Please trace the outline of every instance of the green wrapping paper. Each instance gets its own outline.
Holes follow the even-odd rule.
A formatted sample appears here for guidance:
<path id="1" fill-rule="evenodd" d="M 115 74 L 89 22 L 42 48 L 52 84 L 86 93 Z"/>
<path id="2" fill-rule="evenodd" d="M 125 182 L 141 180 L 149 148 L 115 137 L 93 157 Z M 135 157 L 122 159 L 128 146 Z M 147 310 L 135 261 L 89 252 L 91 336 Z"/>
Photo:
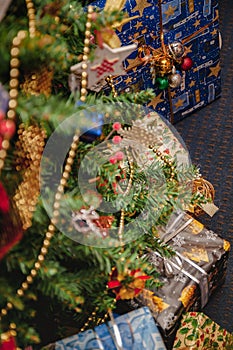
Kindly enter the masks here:
<path id="1" fill-rule="evenodd" d="M 226 273 L 227 261 L 230 248 L 230 243 L 220 237 L 212 231 L 205 228 L 201 223 L 185 213 L 175 213 L 171 218 L 166 228 L 159 229 L 159 236 L 171 246 L 176 253 L 169 260 L 162 257 L 156 252 L 150 252 L 148 256 L 152 264 L 156 267 L 160 274 L 160 278 L 163 284 L 161 288 L 149 290 L 144 290 L 137 298 L 130 302 L 130 306 L 135 308 L 144 305 L 149 307 L 160 328 L 162 334 L 168 349 L 170 348 L 177 330 L 183 313 L 192 310 L 199 311 L 205 306 L 214 290 L 224 282 Z"/>
<path id="2" fill-rule="evenodd" d="M 180 350 L 207 350 L 214 349 L 218 350 L 223 349 L 228 350 L 233 349 L 233 334 L 228 333 L 225 329 L 221 328 L 218 324 L 213 321 L 204 314 L 200 312 L 189 312 L 184 314 L 182 319 L 180 328 L 178 329 L 173 347 L 173 350 L 179 349 Z"/>

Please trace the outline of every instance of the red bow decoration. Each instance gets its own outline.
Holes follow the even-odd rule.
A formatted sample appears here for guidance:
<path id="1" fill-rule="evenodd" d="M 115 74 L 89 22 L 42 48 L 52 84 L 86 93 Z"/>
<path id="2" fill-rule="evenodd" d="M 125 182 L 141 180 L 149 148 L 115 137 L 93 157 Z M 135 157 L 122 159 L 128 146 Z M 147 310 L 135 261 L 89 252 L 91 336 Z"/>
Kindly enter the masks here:
<path id="1" fill-rule="evenodd" d="M 146 281 L 152 277 L 147 275 L 140 269 L 130 270 L 126 270 L 125 274 L 119 274 L 116 268 L 114 268 L 110 276 L 111 280 L 108 283 L 108 288 L 113 290 L 113 291 L 116 295 L 116 300 L 123 299 L 132 299 L 136 296 L 144 289 Z"/>

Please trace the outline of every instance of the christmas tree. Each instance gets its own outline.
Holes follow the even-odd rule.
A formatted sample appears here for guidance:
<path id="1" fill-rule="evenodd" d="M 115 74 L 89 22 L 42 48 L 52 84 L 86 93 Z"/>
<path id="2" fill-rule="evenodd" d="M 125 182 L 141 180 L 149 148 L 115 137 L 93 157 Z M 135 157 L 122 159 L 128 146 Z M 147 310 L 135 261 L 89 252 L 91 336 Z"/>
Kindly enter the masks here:
<path id="1" fill-rule="evenodd" d="M 186 209 L 206 201 L 203 196 L 193 191 L 193 181 L 200 175 L 190 164 L 187 153 L 169 126 L 156 114 L 142 107 L 155 96 L 152 90 L 117 94 L 112 83 L 112 76 L 125 74 L 123 62 L 137 44 L 122 46 L 116 34 L 117 28 L 128 20 L 121 10 L 125 2 L 107 2 L 104 11 L 88 6 L 88 2 L 68 1 L 24 1 L 18 0 L 1 4 L 2 16 L 0 25 L 1 49 L 0 79 L 1 83 L 0 146 L 0 255 L 1 259 L 0 283 L 1 333 L 9 336 L 17 334 L 17 344 L 21 347 L 31 344 L 43 345 L 105 321 L 109 310 L 114 310 L 120 300 L 133 298 L 147 286 L 160 284 L 158 272 L 148 263 L 146 253 L 152 249 L 166 256 L 173 254 L 172 250 L 157 237 L 157 227 L 166 224 L 169 215 L 175 210 Z"/>

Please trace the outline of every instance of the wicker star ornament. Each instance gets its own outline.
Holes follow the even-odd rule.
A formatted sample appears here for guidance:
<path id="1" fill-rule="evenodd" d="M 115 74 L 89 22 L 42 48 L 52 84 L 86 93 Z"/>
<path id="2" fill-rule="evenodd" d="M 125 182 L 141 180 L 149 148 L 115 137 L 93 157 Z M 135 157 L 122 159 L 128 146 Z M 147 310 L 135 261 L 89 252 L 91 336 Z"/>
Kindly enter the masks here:
<path id="1" fill-rule="evenodd" d="M 90 61 L 87 62 L 87 66 L 88 82 L 87 88 L 90 89 L 100 81 L 110 75 L 122 75 L 126 74 L 122 62 L 137 48 L 137 44 L 133 44 L 117 48 L 111 49 L 108 45 L 104 43 L 103 48 L 97 47 L 94 54 L 94 61 L 90 62 Z M 81 62 L 71 67 L 71 72 L 78 75 L 82 72 L 82 68 L 83 62 Z"/>

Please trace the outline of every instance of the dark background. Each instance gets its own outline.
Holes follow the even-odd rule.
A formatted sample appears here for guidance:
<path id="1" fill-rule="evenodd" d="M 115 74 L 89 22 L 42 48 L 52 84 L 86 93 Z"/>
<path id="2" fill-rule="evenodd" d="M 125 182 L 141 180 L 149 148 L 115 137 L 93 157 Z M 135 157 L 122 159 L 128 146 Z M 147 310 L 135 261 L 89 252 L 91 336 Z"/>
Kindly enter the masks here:
<path id="1" fill-rule="evenodd" d="M 233 333 L 233 281 L 232 277 L 233 271 L 233 0 L 219 0 L 220 29 L 222 34 L 223 44 L 221 53 L 222 81 L 222 97 L 205 107 L 174 125 L 182 137 L 189 151 L 193 164 L 200 166 L 202 175 L 213 184 L 216 192 L 215 197 L 215 204 L 219 207 L 219 211 L 211 218 L 204 216 L 198 219 L 207 227 L 230 242 L 232 247 L 229 258 L 227 274 L 225 284 L 221 287 L 213 294 L 204 310 L 205 313 L 216 322 L 229 331 Z"/>

